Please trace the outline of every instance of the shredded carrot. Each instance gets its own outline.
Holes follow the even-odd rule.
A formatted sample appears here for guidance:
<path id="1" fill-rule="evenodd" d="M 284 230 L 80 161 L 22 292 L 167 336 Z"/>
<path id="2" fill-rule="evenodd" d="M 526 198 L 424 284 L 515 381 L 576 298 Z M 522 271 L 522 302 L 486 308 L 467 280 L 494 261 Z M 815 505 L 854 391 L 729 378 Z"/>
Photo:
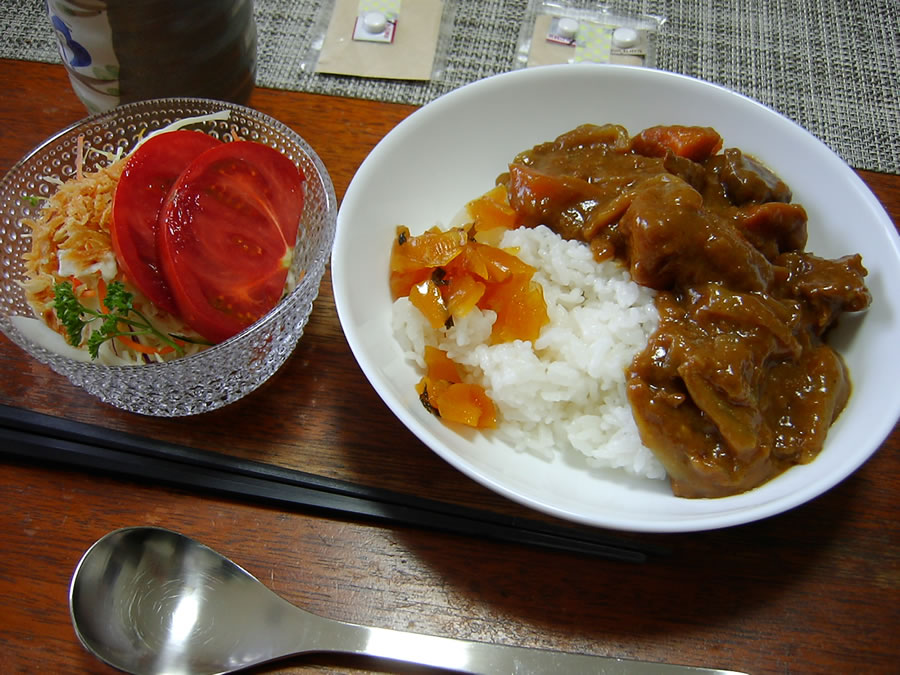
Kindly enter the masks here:
<path id="1" fill-rule="evenodd" d="M 136 352 L 152 355 L 155 354 L 166 354 L 174 351 L 174 348 L 168 345 L 159 348 L 145 345 L 125 336 L 118 336 L 116 339 L 126 347 Z"/>
<path id="2" fill-rule="evenodd" d="M 76 157 L 76 177 L 80 180 L 83 176 L 83 158 L 84 138 L 83 134 L 79 134 L 77 138 Z"/>
<path id="3" fill-rule="evenodd" d="M 97 291 L 99 303 L 99 307 L 100 311 L 104 313 L 108 313 L 108 308 L 106 307 L 104 302 L 107 294 L 107 286 L 103 278 L 99 276 L 97 286 Z"/>

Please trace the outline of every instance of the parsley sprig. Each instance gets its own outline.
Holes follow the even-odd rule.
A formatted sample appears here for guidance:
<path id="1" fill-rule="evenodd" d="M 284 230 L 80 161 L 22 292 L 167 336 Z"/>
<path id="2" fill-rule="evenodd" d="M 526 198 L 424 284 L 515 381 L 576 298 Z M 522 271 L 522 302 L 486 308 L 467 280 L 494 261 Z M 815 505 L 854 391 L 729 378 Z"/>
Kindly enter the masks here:
<path id="1" fill-rule="evenodd" d="M 92 332 L 87 341 L 88 352 L 93 359 L 98 358 L 100 345 L 111 339 L 121 336 L 133 339 L 141 336 L 152 335 L 165 344 L 172 347 L 179 357 L 185 352 L 176 340 L 156 329 L 146 317 L 133 306 L 133 294 L 125 290 L 124 284 L 118 281 L 110 282 L 103 303 L 109 311 L 105 313 L 84 306 L 75 295 L 72 282 L 66 281 L 54 285 L 54 307 L 59 320 L 66 330 L 69 343 L 76 348 L 82 344 L 83 329 L 90 323 L 101 320 L 100 326 Z"/>

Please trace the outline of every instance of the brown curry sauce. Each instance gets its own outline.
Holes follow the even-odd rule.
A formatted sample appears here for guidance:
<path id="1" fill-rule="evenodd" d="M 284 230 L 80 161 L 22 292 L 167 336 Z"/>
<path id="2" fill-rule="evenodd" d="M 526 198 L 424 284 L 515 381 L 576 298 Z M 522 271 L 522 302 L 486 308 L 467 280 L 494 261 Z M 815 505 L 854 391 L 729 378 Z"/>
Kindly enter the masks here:
<path id="1" fill-rule="evenodd" d="M 791 190 L 768 169 L 736 148 L 721 151 L 722 139 L 711 127 L 652 127 L 631 138 L 621 125 L 584 125 L 518 155 L 497 182 L 506 185 L 510 203 L 525 226 L 546 225 L 565 238 L 587 242 L 598 260 L 614 258 L 627 265 L 635 282 L 656 289 L 661 324 L 626 371 L 628 396 L 642 439 L 667 468 L 675 495 L 686 497 L 720 497 L 743 492 L 761 484 L 794 465 L 812 461 L 822 449 L 827 431 L 847 402 L 851 387 L 848 371 L 840 355 L 825 343 L 826 333 L 843 311 L 861 311 L 871 303 L 859 254 L 828 261 L 805 251 L 808 218 L 802 206 L 791 203 Z"/>

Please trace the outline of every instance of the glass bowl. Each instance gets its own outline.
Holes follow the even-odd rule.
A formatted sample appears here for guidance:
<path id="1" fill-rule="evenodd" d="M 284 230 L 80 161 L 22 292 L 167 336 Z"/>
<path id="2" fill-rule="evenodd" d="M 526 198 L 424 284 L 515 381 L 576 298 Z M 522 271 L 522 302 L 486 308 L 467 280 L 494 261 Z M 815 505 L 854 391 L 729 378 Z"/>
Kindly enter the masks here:
<path id="1" fill-rule="evenodd" d="M 273 375 L 292 353 L 309 318 L 332 247 L 337 211 L 334 187 L 324 165 L 312 148 L 288 126 L 256 110 L 227 102 L 190 98 L 170 98 L 137 102 L 85 118 L 53 136 L 17 163 L 0 182 L 0 329 L 16 345 L 101 400 L 116 407 L 140 414 L 166 417 L 192 415 L 220 408 L 249 394 Z M 272 311 L 237 335 L 202 352 L 173 361 L 136 366 L 112 366 L 74 360 L 35 343 L 19 327 L 16 317 L 34 317 L 20 283 L 26 271 L 22 255 L 31 248 L 30 230 L 21 219 L 35 217 L 41 208 L 33 204 L 33 196 L 50 197 L 56 188 L 47 178 L 65 180 L 76 174 L 77 137 L 83 136 L 84 146 L 113 153 L 119 148 L 130 150 L 140 136 L 184 118 L 230 110 L 230 118 L 190 126 L 228 142 L 236 136 L 272 146 L 293 161 L 306 176 L 306 199 L 291 269 L 301 281 Z M 93 152 L 84 154 L 84 171 L 94 171 L 109 161 L 101 154 Z"/>

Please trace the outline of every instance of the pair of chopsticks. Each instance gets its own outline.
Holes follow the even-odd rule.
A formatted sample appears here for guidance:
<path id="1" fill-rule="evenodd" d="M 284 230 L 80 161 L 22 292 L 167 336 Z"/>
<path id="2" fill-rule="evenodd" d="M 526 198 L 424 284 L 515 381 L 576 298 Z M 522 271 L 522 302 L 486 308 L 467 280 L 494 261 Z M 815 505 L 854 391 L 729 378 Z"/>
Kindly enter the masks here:
<path id="1" fill-rule="evenodd" d="M 668 552 L 661 547 L 595 531 L 500 514 L 363 485 L 230 456 L 225 454 L 186 447 L 10 406 L 0 405 L 0 454 L 79 468 L 244 499 L 250 499 L 293 508 L 302 507 L 331 516 L 347 516 L 389 525 L 411 526 L 504 542 L 583 554 L 619 561 L 645 562 L 650 555 L 664 555 Z"/>

